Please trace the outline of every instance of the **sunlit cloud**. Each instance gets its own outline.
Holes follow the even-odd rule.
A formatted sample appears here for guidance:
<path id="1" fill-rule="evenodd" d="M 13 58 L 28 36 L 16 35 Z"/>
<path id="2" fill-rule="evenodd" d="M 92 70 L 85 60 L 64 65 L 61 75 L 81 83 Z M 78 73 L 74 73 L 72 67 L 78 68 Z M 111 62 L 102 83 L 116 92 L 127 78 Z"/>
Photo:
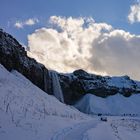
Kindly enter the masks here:
<path id="1" fill-rule="evenodd" d="M 130 33 L 123 30 L 114 29 L 112 26 L 106 23 L 97 23 L 94 19 L 90 18 L 76 18 L 68 17 L 70 18 L 62 17 L 52 16 L 49 21 L 53 27 L 47 28 L 46 27 L 35 30 L 36 31 L 28 36 L 28 44 L 29 50 L 28 55 L 35 58 L 39 62 L 44 64 L 47 68 L 56 70 L 60 72 L 71 72 L 77 69 L 83 69 L 89 72 L 101 74 L 118 75 L 122 75 L 126 74 L 136 79 L 140 79 L 140 75 L 139 71 L 140 65 L 140 46 L 139 48 L 140 40 L 140 36 L 135 35 Z"/>

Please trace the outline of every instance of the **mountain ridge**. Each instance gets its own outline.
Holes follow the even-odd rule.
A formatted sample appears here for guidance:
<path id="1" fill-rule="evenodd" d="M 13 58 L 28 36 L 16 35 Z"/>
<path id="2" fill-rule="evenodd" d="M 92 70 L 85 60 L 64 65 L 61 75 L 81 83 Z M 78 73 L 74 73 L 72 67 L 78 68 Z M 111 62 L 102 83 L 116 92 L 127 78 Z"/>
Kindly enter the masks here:
<path id="1" fill-rule="evenodd" d="M 83 97 L 85 95 L 89 93 L 103 98 L 120 93 L 124 96 L 128 97 L 132 95 L 132 94 L 136 94 L 140 93 L 140 82 L 132 80 L 128 76 L 116 77 L 103 76 L 92 74 L 90 74 L 85 71 L 80 69 L 81 70 L 75 70 L 73 73 L 69 74 L 64 74 L 56 72 L 58 76 L 63 94 L 64 98 L 64 102 L 67 104 L 73 104 Z M 12 70 L 16 70 L 22 74 L 32 82 L 44 91 L 52 95 L 53 93 L 53 81 L 51 76 L 49 76 L 49 71 L 44 65 L 39 63 L 34 59 L 27 56 L 27 53 L 24 47 L 13 37 L 9 34 L 5 32 L 2 30 L 0 30 L 0 63 L 10 71 Z"/>

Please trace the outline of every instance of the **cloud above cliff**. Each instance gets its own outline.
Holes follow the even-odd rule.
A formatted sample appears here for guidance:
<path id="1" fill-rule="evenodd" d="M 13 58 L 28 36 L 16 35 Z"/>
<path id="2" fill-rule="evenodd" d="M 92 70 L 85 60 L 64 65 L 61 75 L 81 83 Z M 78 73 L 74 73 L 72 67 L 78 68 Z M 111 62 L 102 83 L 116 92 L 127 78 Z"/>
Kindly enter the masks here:
<path id="1" fill-rule="evenodd" d="M 85 18 L 79 17 L 79 18 L 52 16 L 50 19 L 50 24 L 49 28 L 44 27 L 36 30 L 33 34 L 28 35 L 28 44 L 29 50 L 28 55 L 35 58 L 38 61 L 44 64 L 47 68 L 56 70 L 60 72 L 70 72 L 76 69 L 81 69 L 81 68 L 85 70 L 93 73 L 115 75 L 122 75 L 126 74 L 136 79 L 140 79 L 140 75 L 139 71 L 140 65 L 140 36 L 135 35 L 130 33 L 123 30 L 114 29 L 112 26 L 105 23 L 99 23 L 95 22 L 93 18 L 89 17 L 90 18 Z"/>

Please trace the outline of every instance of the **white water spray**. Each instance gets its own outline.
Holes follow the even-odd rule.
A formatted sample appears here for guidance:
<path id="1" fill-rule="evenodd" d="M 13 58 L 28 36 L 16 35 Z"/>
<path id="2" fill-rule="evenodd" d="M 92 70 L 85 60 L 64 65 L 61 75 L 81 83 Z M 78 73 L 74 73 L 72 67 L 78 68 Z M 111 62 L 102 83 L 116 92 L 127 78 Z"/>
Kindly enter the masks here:
<path id="1" fill-rule="evenodd" d="M 47 79 L 48 81 L 47 76 L 47 70 L 44 70 L 44 89 L 46 93 L 47 91 Z"/>
<path id="2" fill-rule="evenodd" d="M 49 71 L 49 75 L 51 76 L 52 80 L 53 93 L 56 98 L 60 101 L 64 103 L 63 93 L 61 87 L 59 79 L 57 72 L 53 71 Z"/>

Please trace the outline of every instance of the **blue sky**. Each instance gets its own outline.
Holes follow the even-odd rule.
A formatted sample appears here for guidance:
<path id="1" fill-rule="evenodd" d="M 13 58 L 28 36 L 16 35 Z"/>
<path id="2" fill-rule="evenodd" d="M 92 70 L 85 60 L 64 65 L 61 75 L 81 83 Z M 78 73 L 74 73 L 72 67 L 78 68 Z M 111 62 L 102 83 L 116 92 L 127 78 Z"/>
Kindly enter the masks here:
<path id="1" fill-rule="evenodd" d="M 128 31 L 135 34 L 140 34 L 140 32 L 139 23 L 131 24 L 128 21 L 127 17 L 130 10 L 130 5 L 136 4 L 136 0 L 68 0 L 17 0 L 1 0 L 0 9 L 0 27 L 4 28 L 5 30 L 13 35 L 21 42 L 25 44 L 27 44 L 27 34 L 33 33 L 35 29 L 42 27 L 47 25 L 47 21 L 49 17 L 55 15 L 59 16 L 63 16 L 70 17 L 68 16 L 77 17 L 81 16 L 86 17 L 90 16 L 92 17 L 98 22 L 104 22 L 108 24 L 111 24 L 114 28 L 121 29 Z M 27 27 L 22 29 L 18 29 L 14 27 L 14 23 L 18 20 L 22 21 L 23 20 L 29 19 L 30 18 L 38 18 L 40 22 L 37 24 L 33 26 Z"/>
<path id="2" fill-rule="evenodd" d="M 139 71 L 140 65 L 140 45 L 140 1 L 138 0 L 0 0 L 0 28 L 3 28 L 7 32 L 13 35 L 17 40 L 30 48 L 28 52 L 29 56 L 33 57 L 39 62 L 44 64 L 47 68 L 55 70 L 62 72 L 70 72 L 76 69 L 83 69 L 89 72 L 92 72 L 100 74 L 115 75 L 128 75 L 135 79 L 140 80 L 140 75 Z M 50 20 L 52 23 L 48 24 Z"/>

